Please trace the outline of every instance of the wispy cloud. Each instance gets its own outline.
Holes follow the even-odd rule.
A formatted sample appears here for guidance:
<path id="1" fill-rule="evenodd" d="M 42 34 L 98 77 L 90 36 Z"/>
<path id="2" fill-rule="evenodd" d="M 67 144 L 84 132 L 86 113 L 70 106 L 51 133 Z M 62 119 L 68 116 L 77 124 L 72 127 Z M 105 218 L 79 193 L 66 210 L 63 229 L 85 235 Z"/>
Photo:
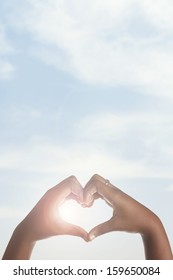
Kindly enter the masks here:
<path id="1" fill-rule="evenodd" d="M 3 79 L 10 79 L 8 78 L 12 77 L 13 74 L 15 69 L 13 65 L 9 62 L 5 62 L 0 60 L 0 78 Z"/>
<path id="2" fill-rule="evenodd" d="M 70 140 L 63 144 L 60 139 L 55 141 L 39 137 L 39 141 L 33 139 L 19 148 L 1 148 L 0 168 L 11 169 L 26 172 L 38 172 L 53 176 L 56 174 L 63 177 L 72 174 L 78 175 L 86 179 L 89 174 L 96 172 L 103 174 L 107 174 L 111 177 L 115 176 L 120 177 L 124 176 L 129 177 L 163 177 L 172 178 L 172 172 L 173 164 L 172 157 L 173 153 L 172 142 L 172 132 L 173 120 L 171 116 L 149 114 L 129 114 L 125 115 L 117 114 L 108 114 L 104 113 L 100 114 L 91 115 L 82 119 L 78 125 L 72 125 L 73 134 L 70 135 Z"/>
<path id="3" fill-rule="evenodd" d="M 0 78 L 5 79 L 10 78 L 15 70 L 13 65 L 9 61 L 8 62 L 6 57 L 11 51 L 12 53 L 12 48 L 7 39 L 4 28 L 0 23 Z M 5 55 L 5 59 L 4 57 Z"/>
<path id="4" fill-rule="evenodd" d="M 173 185 L 169 185 L 166 189 L 166 191 L 171 192 L 173 192 Z"/>
<path id="5" fill-rule="evenodd" d="M 41 43 L 40 47 L 36 51 L 42 59 L 49 63 L 66 70 L 79 79 L 87 83 L 93 84 L 116 85 L 132 85 L 142 87 L 142 91 L 147 93 L 172 97 L 173 81 L 172 77 L 173 59 L 172 43 L 173 39 L 172 29 L 173 23 L 173 4 L 170 0 L 150 1 L 140 2 L 135 0 L 101 1 L 95 0 L 84 3 L 80 1 L 57 1 L 53 0 L 45 1 L 38 1 L 28 0 L 26 10 L 23 2 L 21 6 L 22 14 L 18 6 L 17 16 L 15 16 L 14 8 L 13 23 L 17 21 L 16 26 L 22 30 L 30 32 L 33 36 L 34 40 Z"/>
<path id="6" fill-rule="evenodd" d="M 173 132 L 172 134 L 173 119 L 171 114 L 154 114 L 138 113 L 124 115 L 118 114 L 103 113 L 101 114 L 97 114 L 86 117 L 80 122 L 76 129 L 77 133 L 77 138 L 81 141 L 87 141 L 90 143 L 94 143 L 95 146 L 101 147 L 111 154 L 111 158 L 116 158 L 126 166 L 135 164 L 141 171 L 139 176 L 155 176 L 164 176 L 173 177 L 171 176 L 173 165 L 172 157 L 173 151 L 172 142 Z"/>
<path id="7" fill-rule="evenodd" d="M 20 211 L 16 209 L 8 207 L 2 207 L 1 205 L 0 210 L 0 219 L 16 218 L 22 217 L 22 211 Z"/>
<path id="8" fill-rule="evenodd" d="M 19 171 L 20 172 L 31 172 L 38 173 L 36 172 L 47 174 L 47 177 L 53 177 L 56 173 L 56 178 L 65 177 L 73 174 L 83 179 L 85 178 L 88 179 L 88 174 L 91 175 L 97 172 L 101 174 L 107 174 L 114 178 L 116 170 L 116 176 L 119 177 L 124 176 L 133 177 L 138 169 L 138 176 L 145 176 L 146 172 L 144 166 L 140 165 L 140 162 L 128 162 L 128 160 L 124 160 L 114 156 L 112 156 L 110 152 L 101 151 L 92 145 L 87 144 L 81 145 L 79 144 L 68 147 L 48 145 L 42 145 L 24 148 L 14 152 L 10 151 L 5 151 L 2 155 L 0 161 L 0 168 Z"/>

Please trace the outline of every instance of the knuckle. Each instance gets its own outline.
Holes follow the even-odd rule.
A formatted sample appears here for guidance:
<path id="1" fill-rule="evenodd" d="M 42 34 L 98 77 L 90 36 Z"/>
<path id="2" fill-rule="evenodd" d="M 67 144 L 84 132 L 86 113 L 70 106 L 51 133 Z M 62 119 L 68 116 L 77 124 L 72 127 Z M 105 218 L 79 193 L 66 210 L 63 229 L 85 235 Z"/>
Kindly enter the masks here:
<path id="1" fill-rule="evenodd" d="M 74 183 L 78 182 L 77 181 L 77 180 L 76 176 L 72 175 L 67 179 L 71 182 Z"/>
<path id="2" fill-rule="evenodd" d="M 93 181 L 98 181 L 100 177 L 100 175 L 96 174 L 94 174 L 91 179 Z"/>

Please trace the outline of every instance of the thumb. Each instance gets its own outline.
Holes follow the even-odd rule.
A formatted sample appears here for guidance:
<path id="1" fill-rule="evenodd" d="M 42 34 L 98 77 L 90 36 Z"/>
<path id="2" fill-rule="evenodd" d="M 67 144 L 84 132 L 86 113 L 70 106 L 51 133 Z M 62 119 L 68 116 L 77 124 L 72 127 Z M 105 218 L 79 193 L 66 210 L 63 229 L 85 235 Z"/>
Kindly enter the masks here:
<path id="1" fill-rule="evenodd" d="M 101 235 L 105 234 L 109 232 L 114 231 L 113 222 L 113 220 L 111 219 L 107 221 L 98 225 L 92 229 L 89 233 L 89 241 L 91 241 L 97 237 Z"/>

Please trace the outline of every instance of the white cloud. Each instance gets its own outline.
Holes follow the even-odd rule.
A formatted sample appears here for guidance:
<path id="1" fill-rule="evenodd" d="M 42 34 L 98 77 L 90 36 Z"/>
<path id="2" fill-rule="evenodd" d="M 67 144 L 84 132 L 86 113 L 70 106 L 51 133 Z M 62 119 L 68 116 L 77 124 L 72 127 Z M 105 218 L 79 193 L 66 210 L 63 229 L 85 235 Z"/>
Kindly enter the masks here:
<path id="1" fill-rule="evenodd" d="M 134 164 L 140 170 L 136 173 L 140 176 L 162 176 L 172 177 L 172 173 L 173 163 L 172 158 L 173 150 L 172 141 L 173 135 L 172 131 L 173 123 L 173 117 L 169 114 L 140 114 L 122 115 L 106 113 L 108 114 L 97 114 L 84 118 L 76 128 L 77 132 L 76 138 L 80 139 L 80 141 L 87 141 L 94 144 L 96 146 L 104 148 L 111 156 L 111 158 L 117 158 L 123 166 L 123 161 L 125 168 Z M 132 172 L 135 177 L 135 167 Z"/>
<path id="2" fill-rule="evenodd" d="M 8 112 L 8 121 L 14 123 L 23 123 L 25 120 L 25 122 L 29 120 L 32 121 L 41 119 L 42 115 L 43 117 L 42 111 L 36 108 L 31 108 L 26 106 L 24 108 L 20 108 L 14 107 L 9 109 L 11 110 Z M 5 114 L 7 113 L 6 111 Z M 5 116 L 4 117 L 5 119 Z"/>
<path id="3" fill-rule="evenodd" d="M 10 44 L 9 44 L 5 34 L 5 31 L 2 25 L 0 23 L 0 78 L 5 79 L 11 77 L 14 71 L 14 67 L 11 63 L 6 60 L 6 57 L 4 60 L 4 56 L 5 56 L 11 52 L 12 52 L 12 48 Z"/>
<path id="4" fill-rule="evenodd" d="M 173 190 L 173 185 L 169 185 L 171 186 L 168 186 L 166 190 L 172 192 Z"/>
<path id="5" fill-rule="evenodd" d="M 0 168 L 11 169 L 24 172 L 37 172 L 47 174 L 47 177 L 65 177 L 73 174 L 80 178 L 87 178 L 94 173 L 107 174 L 110 178 L 119 177 L 165 177 L 172 178 L 173 160 L 172 133 L 173 119 L 171 115 L 137 114 L 128 115 L 108 114 L 97 114 L 86 117 L 76 126 L 72 127 L 74 132 L 72 137 L 66 144 L 51 142 L 47 139 L 43 139 L 39 138 L 39 141 L 33 139 L 31 143 L 19 148 L 11 148 L 1 150 L 0 164 Z"/>
<path id="6" fill-rule="evenodd" d="M 99 113 L 87 116 L 82 119 L 76 127 L 78 134 L 81 138 L 96 140 L 100 139 L 105 141 L 111 141 L 112 138 L 117 138 L 122 135 L 126 136 L 130 129 L 136 129 L 140 132 L 140 127 L 144 132 L 148 131 L 148 132 L 153 130 L 162 132 L 165 130 L 169 131 L 173 124 L 173 118 L 172 114 L 166 113 L 167 114 L 149 113 L 136 113 L 126 114 L 116 113 L 112 113 L 106 112 L 108 113 Z"/>
<path id="7" fill-rule="evenodd" d="M 120 159 L 113 158 L 109 153 L 103 152 L 89 144 L 80 144 L 68 146 L 58 146 L 50 144 L 41 144 L 30 147 L 26 147 L 22 149 L 16 149 L 5 151 L 1 151 L 0 168 L 10 169 L 14 169 L 19 171 L 40 172 L 51 174 L 57 174 L 60 176 L 64 176 L 74 174 L 83 174 L 84 176 L 89 173 L 92 174 L 97 171 L 97 172 L 101 171 L 101 173 L 114 171 L 112 167 L 116 168 L 117 174 L 121 176 L 124 172 L 128 172 L 128 175 L 132 174 L 133 166 L 133 162 L 129 168 L 125 162 Z M 123 166 L 123 170 L 121 170 L 122 164 Z M 136 165 L 134 169 L 136 171 Z"/>
<path id="8" fill-rule="evenodd" d="M 36 50 L 42 58 L 47 62 L 72 73 L 76 77 L 88 83 L 94 84 L 119 85 L 132 85 L 143 87 L 146 93 L 172 96 L 173 82 L 172 76 L 173 60 L 172 42 L 173 36 L 171 26 L 173 26 L 173 2 L 166 0 L 155 1 L 155 0 L 141 2 L 134 0 L 121 0 L 113 1 L 93 0 L 88 2 L 76 1 L 58 1 L 54 0 L 44 1 L 38 1 L 28 0 L 26 10 L 24 4 L 22 5 L 22 13 L 16 15 L 18 18 L 13 17 L 13 22 L 17 22 L 21 29 L 29 31 L 37 42 L 41 42 L 40 50 Z"/>
<path id="9" fill-rule="evenodd" d="M 16 218 L 18 218 L 22 216 L 22 212 L 16 209 L 8 207 L 2 206 L 0 208 L 0 219 Z"/>
<path id="10" fill-rule="evenodd" d="M 0 23 L 0 51 L 1 55 L 3 53 L 5 54 L 10 52 L 11 50 L 12 52 L 12 48 L 8 42 L 6 36 L 4 28 Z"/>
<path id="11" fill-rule="evenodd" d="M 155 25 L 160 28 L 166 30 L 170 30 L 172 33 L 173 21 L 173 4 L 171 0 L 167 0 L 165 1 L 161 0 L 157 0 L 149 1 L 151 0 L 147 0 L 142 2 L 142 6 L 143 6 L 145 10 L 148 15 L 149 20 Z"/>
<path id="12" fill-rule="evenodd" d="M 14 72 L 14 70 L 15 70 L 13 65 L 9 62 L 6 62 L 0 61 L 0 78 L 5 79 L 7 79 L 11 77 Z"/>

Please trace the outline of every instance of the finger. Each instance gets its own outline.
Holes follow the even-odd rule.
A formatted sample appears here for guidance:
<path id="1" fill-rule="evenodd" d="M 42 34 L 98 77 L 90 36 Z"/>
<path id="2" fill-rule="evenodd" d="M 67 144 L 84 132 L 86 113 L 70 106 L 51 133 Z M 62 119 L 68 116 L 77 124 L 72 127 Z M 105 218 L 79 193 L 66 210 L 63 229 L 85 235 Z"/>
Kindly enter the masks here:
<path id="1" fill-rule="evenodd" d="M 94 193 L 92 199 L 91 198 L 90 203 L 85 204 L 87 203 L 83 201 L 81 204 L 81 206 L 85 208 L 85 207 L 89 207 L 88 208 L 92 206 L 95 200 L 99 199 L 103 199 L 104 198 L 97 193 Z"/>
<path id="2" fill-rule="evenodd" d="M 100 224 L 93 228 L 89 233 L 89 240 L 91 241 L 95 238 L 101 235 L 105 234 L 109 232 L 114 231 L 114 223 L 113 219 L 110 219 L 110 220 Z"/>
<path id="3" fill-rule="evenodd" d="M 90 180 L 88 182 L 84 188 L 84 195 L 83 193 L 84 204 L 89 207 L 93 204 L 94 200 L 94 198 L 98 197 L 99 195 L 97 190 L 98 176 L 99 175 L 95 175 L 93 176 L 92 176 Z"/>
<path id="4" fill-rule="evenodd" d="M 98 175 L 94 175 L 86 185 L 84 189 L 84 202 L 85 204 L 90 206 L 93 202 L 94 198 L 94 196 L 96 193 L 106 201 L 109 205 L 113 205 L 114 197 L 118 189 L 115 187 L 109 182 L 102 177 Z"/>
<path id="5" fill-rule="evenodd" d="M 73 200 L 80 204 L 84 203 L 83 202 L 82 203 L 80 198 L 79 200 L 79 197 L 71 193 L 71 194 L 66 197 L 66 200 Z"/>
<path id="6" fill-rule="evenodd" d="M 75 176 L 70 176 L 51 189 L 50 190 L 53 196 L 58 197 L 58 199 L 62 204 L 66 198 L 67 199 L 69 195 L 73 195 L 73 197 L 75 197 L 80 201 L 82 202 L 83 200 L 83 189 L 81 185 Z"/>
<path id="7" fill-rule="evenodd" d="M 64 224 L 63 228 L 64 226 L 63 232 L 64 232 L 63 234 L 71 235 L 80 237 L 83 238 L 87 243 L 89 240 L 89 236 L 87 232 L 82 228 L 78 226 L 68 223 L 64 223 Z"/>

